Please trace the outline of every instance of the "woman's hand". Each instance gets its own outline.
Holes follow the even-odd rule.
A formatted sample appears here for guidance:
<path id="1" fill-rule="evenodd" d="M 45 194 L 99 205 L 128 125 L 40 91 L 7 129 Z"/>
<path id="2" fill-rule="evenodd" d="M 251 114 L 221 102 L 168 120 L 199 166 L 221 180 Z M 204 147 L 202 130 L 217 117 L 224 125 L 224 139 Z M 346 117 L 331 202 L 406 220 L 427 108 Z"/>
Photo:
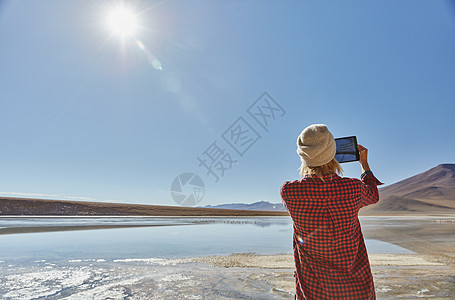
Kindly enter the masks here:
<path id="1" fill-rule="evenodd" d="M 363 145 L 358 145 L 359 155 L 360 157 L 359 162 L 361 166 L 362 170 L 362 173 L 366 171 L 370 170 L 367 157 L 368 155 L 368 149 L 362 146 Z"/>

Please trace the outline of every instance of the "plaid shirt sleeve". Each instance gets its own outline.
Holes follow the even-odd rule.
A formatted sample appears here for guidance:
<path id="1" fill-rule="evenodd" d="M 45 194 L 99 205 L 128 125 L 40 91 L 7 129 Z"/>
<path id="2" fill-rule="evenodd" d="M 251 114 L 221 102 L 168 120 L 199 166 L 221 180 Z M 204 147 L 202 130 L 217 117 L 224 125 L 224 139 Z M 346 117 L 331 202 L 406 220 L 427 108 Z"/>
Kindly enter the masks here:
<path id="1" fill-rule="evenodd" d="M 343 178 L 333 173 L 324 175 L 324 180 L 311 176 L 307 176 L 300 180 L 284 182 L 280 191 L 283 202 L 293 221 L 293 247 L 294 251 L 296 292 L 297 299 L 369 299 L 375 299 L 374 285 L 367 254 L 358 218 L 358 211 L 363 206 L 376 203 L 379 198 L 377 187 L 380 183 L 370 170 L 361 175 L 361 180 L 352 178 Z"/>
<path id="2" fill-rule="evenodd" d="M 365 171 L 361 176 L 361 180 L 365 184 L 361 186 L 362 192 L 362 196 L 360 204 L 360 208 L 371 204 L 377 203 L 379 199 L 379 195 L 377 187 L 378 185 L 382 185 L 383 183 L 381 182 L 374 176 L 372 171 L 368 170 L 369 171 Z"/>

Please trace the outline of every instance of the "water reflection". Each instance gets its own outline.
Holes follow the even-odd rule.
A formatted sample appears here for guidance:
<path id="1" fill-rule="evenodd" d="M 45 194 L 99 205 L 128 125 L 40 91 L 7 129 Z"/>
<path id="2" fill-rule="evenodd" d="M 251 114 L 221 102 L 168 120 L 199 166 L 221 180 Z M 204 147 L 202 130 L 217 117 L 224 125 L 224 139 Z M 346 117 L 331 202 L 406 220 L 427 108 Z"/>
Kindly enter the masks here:
<path id="1" fill-rule="evenodd" d="M 57 232 L 59 227 L 103 226 L 158 226 L 181 225 L 206 224 L 250 224 L 261 227 L 267 227 L 273 224 L 280 224 L 285 225 L 289 224 L 290 219 L 287 217 L 245 217 L 231 218 L 219 217 L 197 218 L 167 217 L 0 217 L 0 235 L 1 229 L 12 228 L 28 228 L 53 227 Z"/>
<path id="2" fill-rule="evenodd" d="M 10 223 L 3 219 L 0 226 L 10 228 L 26 227 L 43 228 L 56 227 L 68 228 L 72 226 L 92 226 L 101 225 L 105 226 L 118 225 L 141 226 L 139 227 L 101 229 L 80 231 L 61 231 L 0 235 L 0 260 L 22 262 L 33 261 L 41 259 L 49 260 L 88 259 L 107 259 L 157 257 L 168 258 L 221 254 L 229 254 L 239 252 L 253 252 L 266 254 L 283 253 L 290 253 L 292 249 L 291 237 L 292 233 L 292 228 L 289 218 L 284 217 L 274 217 L 262 218 L 237 218 L 233 219 L 221 218 L 83 218 L 62 219 L 58 218 L 25 218 L 22 223 L 17 219 Z"/>
<path id="3" fill-rule="evenodd" d="M 133 217 L 93 217 L 87 218 L 18 217 L 14 218 L 0 218 L 0 232 L 7 230 L 28 230 L 33 227 L 34 233 L 11 234 L 0 235 L 0 260 L 24 264 L 35 260 L 64 261 L 82 259 L 100 259 L 109 260 L 131 258 L 174 258 L 251 252 L 262 254 L 292 253 L 292 220 L 288 217 L 194 218 Z M 398 246 L 380 241 L 367 239 L 366 242 L 369 253 L 395 253 L 404 254 L 413 252 Z M 376 226 L 395 226 L 397 221 L 393 219 L 361 219 L 362 225 L 368 228 Z M 82 228 L 94 230 L 78 230 Z M 69 231 L 60 230 L 78 229 Z"/>

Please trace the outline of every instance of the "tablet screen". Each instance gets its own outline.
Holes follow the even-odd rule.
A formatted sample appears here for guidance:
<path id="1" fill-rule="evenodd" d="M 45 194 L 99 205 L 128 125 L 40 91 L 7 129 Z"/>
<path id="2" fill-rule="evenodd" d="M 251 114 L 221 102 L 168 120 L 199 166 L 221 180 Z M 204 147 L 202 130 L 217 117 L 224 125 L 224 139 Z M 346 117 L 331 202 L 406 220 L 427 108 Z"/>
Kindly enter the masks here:
<path id="1" fill-rule="evenodd" d="M 357 147 L 357 141 L 355 136 L 349 136 L 351 137 L 337 138 L 335 139 L 336 145 L 336 150 L 335 159 L 340 163 L 355 161 L 359 161 L 359 153 Z"/>

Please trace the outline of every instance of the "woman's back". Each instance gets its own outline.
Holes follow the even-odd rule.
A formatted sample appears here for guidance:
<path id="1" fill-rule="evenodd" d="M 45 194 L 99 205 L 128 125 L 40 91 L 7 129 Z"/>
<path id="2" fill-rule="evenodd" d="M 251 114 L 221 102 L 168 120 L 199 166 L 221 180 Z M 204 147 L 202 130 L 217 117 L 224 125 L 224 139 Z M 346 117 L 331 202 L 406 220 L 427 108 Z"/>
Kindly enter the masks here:
<path id="1" fill-rule="evenodd" d="M 310 254 L 326 260 L 339 268 L 350 268 L 355 258 L 361 233 L 357 215 L 361 202 L 361 192 L 363 183 L 359 179 L 343 178 L 335 174 L 324 175 L 324 181 L 318 178 L 309 176 L 301 180 L 285 183 L 282 188 L 281 195 L 294 223 L 295 232 L 301 240 L 302 248 Z"/>
<path id="2" fill-rule="evenodd" d="M 295 265 L 296 295 L 298 299 L 375 299 L 374 285 L 363 237 L 358 217 L 359 209 L 363 206 L 375 203 L 379 200 L 377 185 L 381 184 L 369 169 L 366 159 L 366 149 L 359 145 L 359 149 L 363 151 L 361 164 L 363 172 L 361 179 L 347 178 L 340 177 L 336 172 L 341 172 L 341 168 L 334 158 L 335 149 L 333 137 L 325 126 L 320 124 L 310 126 L 303 131 L 297 142 L 298 148 L 297 152 L 301 157 L 301 180 L 287 181 L 281 186 L 281 195 L 283 202 L 293 221 L 294 230 L 293 243 Z"/>

